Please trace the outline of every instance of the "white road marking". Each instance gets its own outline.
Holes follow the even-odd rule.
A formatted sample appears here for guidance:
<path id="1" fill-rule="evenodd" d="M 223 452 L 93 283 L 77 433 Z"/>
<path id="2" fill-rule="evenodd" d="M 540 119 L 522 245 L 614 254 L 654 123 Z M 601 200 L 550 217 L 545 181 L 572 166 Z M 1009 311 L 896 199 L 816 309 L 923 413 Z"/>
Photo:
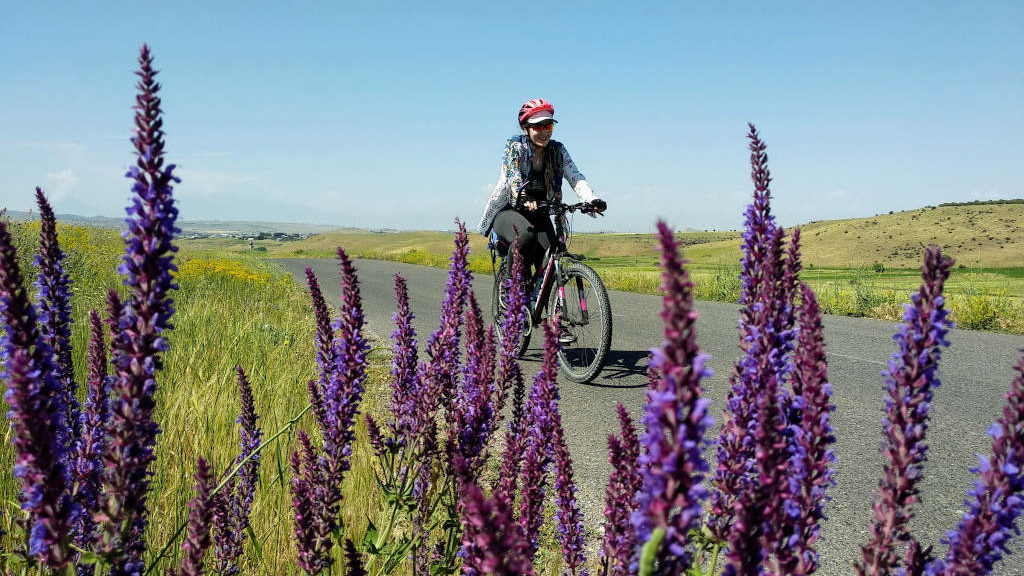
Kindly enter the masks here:
<path id="1" fill-rule="evenodd" d="M 875 360 L 867 359 L 855 356 L 840 353 L 832 352 L 828 352 L 828 356 L 836 356 L 856 360 L 868 363 L 882 366 L 887 367 L 888 363 Z"/>

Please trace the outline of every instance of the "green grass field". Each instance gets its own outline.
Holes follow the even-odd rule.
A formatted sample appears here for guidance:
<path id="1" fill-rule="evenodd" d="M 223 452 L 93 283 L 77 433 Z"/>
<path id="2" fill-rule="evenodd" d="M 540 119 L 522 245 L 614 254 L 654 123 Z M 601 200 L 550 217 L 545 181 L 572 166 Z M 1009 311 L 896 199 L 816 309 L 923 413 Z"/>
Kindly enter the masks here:
<path id="1" fill-rule="evenodd" d="M 313 352 L 314 320 L 307 290 L 262 258 L 243 255 L 226 256 L 186 249 L 178 257 L 180 288 L 174 295 L 176 309 L 164 368 L 158 376 L 157 420 L 162 430 L 156 449 L 157 459 L 149 501 L 151 523 L 147 535 L 150 550 L 155 556 L 187 516 L 197 456 L 206 457 L 220 474 L 233 462 L 238 450 L 238 396 L 234 368 L 239 364 L 249 373 L 260 424 L 265 438 L 281 428 L 308 404 L 306 383 L 317 372 Z M 288 458 L 294 447 L 294 429 L 264 451 L 259 491 L 255 499 L 252 520 L 255 541 L 249 541 L 243 574 L 301 573 L 295 561 L 291 495 L 288 489 Z M 73 281 L 73 339 L 75 368 L 81 399 L 88 331 L 87 310 L 103 308 L 106 291 L 121 285 L 115 269 L 124 248 L 116 231 L 60 226 L 61 244 L 69 255 L 67 266 Z M 375 485 L 361 419 L 352 464 L 346 485 L 346 517 L 351 533 L 360 535 L 376 510 L 371 500 Z M 7 505 L 1 519 L 5 534 L 2 549 L 12 550 L 13 523 L 19 515 L 8 426 L 8 439 L 0 450 L 0 498 Z M 363 409 L 375 413 L 383 409 L 385 374 L 389 369 L 390 349 L 375 347 L 370 354 L 371 374 Z M 28 265 L 38 240 L 38 222 L 13 225 L 24 274 L 34 279 L 35 270 Z M 163 574 L 180 552 L 180 540 L 171 546 L 159 572 Z M 297 424 L 308 431 L 316 429 L 308 416 Z"/>

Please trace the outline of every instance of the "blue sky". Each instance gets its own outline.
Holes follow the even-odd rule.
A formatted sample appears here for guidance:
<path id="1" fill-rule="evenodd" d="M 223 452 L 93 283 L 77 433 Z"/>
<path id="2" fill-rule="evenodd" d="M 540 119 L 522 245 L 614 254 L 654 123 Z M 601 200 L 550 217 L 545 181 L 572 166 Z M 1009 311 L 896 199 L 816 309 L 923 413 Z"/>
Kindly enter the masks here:
<path id="1" fill-rule="evenodd" d="M 785 226 L 820 219 L 864 216 L 943 202 L 1024 197 L 1024 111 L 1024 2 L 665 2 L 649 3 L 463 2 L 208 2 L 140 3 L 5 2 L 0 30 L 0 207 L 31 208 L 33 186 L 43 185 L 59 212 L 121 216 L 131 188 L 122 173 L 132 160 L 130 142 L 137 49 L 149 42 L 162 80 L 168 160 L 179 164 L 183 183 L 175 190 L 183 218 L 294 221 L 365 227 L 450 230 L 455 216 L 475 225 L 498 174 L 504 140 L 518 131 L 514 115 L 523 100 L 543 96 L 554 103 L 559 124 L 555 132 L 609 208 L 606 219 L 577 218 L 582 229 L 649 231 L 659 216 L 677 228 L 724 229 L 739 227 L 750 190 L 746 122 L 756 123 L 768 145 L 776 212 Z"/>

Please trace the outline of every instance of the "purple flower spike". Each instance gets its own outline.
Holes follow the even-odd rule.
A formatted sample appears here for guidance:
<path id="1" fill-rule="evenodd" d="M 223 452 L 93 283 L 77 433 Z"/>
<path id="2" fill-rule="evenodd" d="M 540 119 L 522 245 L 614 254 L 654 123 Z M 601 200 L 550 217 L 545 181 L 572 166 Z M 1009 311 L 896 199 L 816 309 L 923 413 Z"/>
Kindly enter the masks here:
<path id="1" fill-rule="evenodd" d="M 367 364 L 366 356 L 369 346 L 363 333 L 364 316 L 356 271 L 346 252 L 340 246 L 337 251 L 341 273 L 341 312 L 332 329 L 334 336 L 331 354 L 333 361 L 323 386 L 313 382 L 308 383 L 312 405 L 323 439 L 322 455 L 318 455 L 305 434 L 299 434 L 301 458 L 298 451 L 292 455 L 292 475 L 291 484 L 295 514 L 295 530 L 299 552 L 299 565 L 308 572 L 315 575 L 332 564 L 330 537 L 339 527 L 344 475 L 350 467 L 351 445 L 355 435 L 355 422 L 362 396 Z"/>
<path id="2" fill-rule="evenodd" d="M 428 339 L 426 347 L 427 359 L 418 363 L 416 379 L 419 392 L 415 397 L 416 405 L 414 422 L 417 430 L 414 435 L 425 445 L 436 446 L 436 427 L 434 423 L 437 412 L 441 406 L 452 413 L 452 402 L 458 381 L 460 338 L 459 333 L 462 321 L 462 314 L 472 277 L 468 270 L 468 237 L 463 223 L 456 220 L 458 228 L 454 241 L 455 247 L 450 260 L 449 275 L 438 327 Z M 421 468 L 414 493 L 419 500 L 431 490 L 430 476 L 425 468 Z"/>
<path id="3" fill-rule="evenodd" d="M 323 393 L 325 427 L 322 431 L 324 445 L 321 469 L 323 477 L 318 485 L 324 495 L 315 503 L 322 508 L 321 512 L 331 531 L 337 527 L 342 494 L 341 488 L 344 477 L 350 466 L 351 444 L 354 439 L 356 418 L 363 391 L 363 384 L 366 374 L 366 356 L 369 346 L 363 333 L 364 318 L 356 271 L 346 252 L 339 247 L 337 251 L 341 272 L 342 301 L 340 317 L 335 321 L 333 351 L 335 362 Z"/>
<path id="4" fill-rule="evenodd" d="M 422 441 L 420 452 L 420 468 L 414 484 L 413 494 L 417 502 L 417 506 L 413 518 L 413 527 L 419 533 L 423 533 L 432 513 L 427 496 L 430 491 L 435 461 L 438 455 L 438 444 L 437 424 L 434 419 L 426 423 L 421 435 Z M 418 559 L 425 555 L 417 555 Z"/>
<path id="5" fill-rule="evenodd" d="M 184 555 L 179 570 L 180 576 L 200 576 L 203 572 L 203 559 L 211 543 L 210 532 L 212 519 L 214 478 L 212 471 L 206 461 L 201 456 L 198 461 L 195 490 L 196 496 L 189 504 L 190 509 L 186 537 L 182 545 Z"/>
<path id="6" fill-rule="evenodd" d="M 346 561 L 346 576 L 368 576 L 363 564 L 362 559 L 351 539 L 346 539 L 344 549 Z"/>
<path id="7" fill-rule="evenodd" d="M 459 486 L 459 504 L 463 529 L 462 538 L 463 574 L 469 576 L 530 576 L 534 573 L 531 559 L 533 554 L 521 526 L 516 523 L 511 513 L 512 500 L 497 492 L 487 499 L 475 482 L 461 482 Z M 452 466 L 457 469 L 465 465 L 460 456 L 456 456 Z"/>
<path id="8" fill-rule="evenodd" d="M 571 457 L 566 442 L 560 416 L 557 410 L 551 414 L 553 432 L 552 436 L 555 470 L 556 475 L 554 485 L 558 507 L 555 514 L 565 562 L 565 573 L 570 576 L 584 576 L 588 574 L 586 567 L 583 515 L 579 508 L 576 498 L 577 490 L 574 481 Z M 551 345 L 557 345 L 557 335 L 552 340 Z M 554 333 L 557 328 L 547 330 Z M 546 331 L 546 341 L 548 336 Z"/>
<path id="9" fill-rule="evenodd" d="M 110 331 L 111 337 L 111 341 L 109 347 L 111 365 L 115 366 L 119 363 L 118 355 L 122 350 L 126 349 L 126 345 L 117 340 L 124 339 L 120 329 L 120 320 L 124 310 L 124 304 L 116 290 L 109 290 L 107 294 L 106 323 Z"/>
<path id="10" fill-rule="evenodd" d="M 3 331 L 0 341 L 0 356 L 4 361 L 3 379 L 7 384 L 5 398 L 10 408 L 8 415 L 12 430 L 12 442 L 15 453 L 14 475 L 21 479 L 20 506 L 29 513 L 29 553 L 39 557 L 54 570 L 63 569 L 69 561 L 68 534 L 77 510 L 67 491 L 68 473 L 65 468 L 66 454 L 61 430 L 66 412 L 62 402 L 63 391 L 52 351 L 41 333 L 35 310 L 26 293 L 12 239 L 5 222 L 0 221 L 0 315 Z"/>
<path id="11" fill-rule="evenodd" d="M 501 471 L 495 483 L 493 493 L 499 493 L 510 499 L 514 499 L 518 485 L 521 465 L 528 440 L 529 430 L 521 418 L 512 421 L 505 433 L 505 449 L 502 459 Z"/>
<path id="12" fill-rule="evenodd" d="M 729 536 L 733 513 L 740 495 L 750 491 L 746 488 L 754 481 L 754 451 L 753 432 L 756 420 L 757 370 L 755 356 L 759 351 L 754 344 L 761 331 L 756 318 L 759 309 L 764 312 L 764 304 L 756 307 L 756 301 L 769 281 L 774 286 L 775 282 L 764 277 L 769 274 L 775 277 L 778 270 L 777 253 L 772 257 L 767 253 L 775 245 L 772 241 L 777 227 L 770 208 L 770 187 L 771 177 L 767 165 L 766 147 L 752 123 L 748 136 L 754 188 L 753 200 L 746 210 L 741 279 L 741 304 L 739 328 L 744 357 L 735 367 L 730 379 L 731 386 L 727 399 L 727 407 L 717 445 L 718 463 L 713 483 L 715 489 L 711 496 L 713 521 L 711 530 L 719 540 L 726 540 Z"/>
<path id="13" fill-rule="evenodd" d="M 76 452 L 76 461 L 72 476 L 78 488 L 75 497 L 84 512 L 80 517 L 74 543 L 81 549 L 92 550 L 96 535 L 96 525 L 91 516 L 99 510 L 99 498 L 101 487 L 102 457 L 106 441 L 106 428 L 109 418 L 109 406 L 108 393 L 110 383 L 107 374 L 107 360 L 102 321 L 97 311 L 91 310 L 90 315 L 91 337 L 88 347 L 88 366 L 87 395 L 84 410 L 81 415 L 81 435 Z M 93 566 L 84 565 L 78 567 L 79 576 L 85 576 L 93 573 Z"/>
<path id="14" fill-rule="evenodd" d="M 115 374 L 109 444 L 105 459 L 103 490 L 109 496 L 103 509 L 103 550 L 112 563 L 111 573 L 115 576 L 139 574 L 143 570 L 144 535 L 147 524 L 147 502 L 156 438 L 160 430 L 153 417 L 157 384 L 156 375 L 162 367 L 161 353 L 168 348 L 162 333 L 172 327 L 170 320 L 174 310 L 170 292 L 175 289 L 173 255 L 177 249 L 172 243 L 178 211 L 172 199 L 172 183 L 180 181 L 173 174 L 174 165 L 164 166 L 164 146 L 159 91 L 148 47 L 144 45 L 140 51 L 139 93 L 136 99 L 135 136 L 132 140 L 139 159 L 126 175 L 134 180 L 132 205 L 128 207 L 124 237 L 127 251 L 119 268 L 130 294 L 118 323 L 118 335 L 113 338 Z"/>
<path id="15" fill-rule="evenodd" d="M 372 414 L 366 414 L 364 418 L 367 431 L 367 438 L 371 447 L 378 456 L 383 456 L 387 451 L 388 443 L 382 436 L 380 427 L 376 420 Z"/>
<path id="16" fill-rule="evenodd" d="M 769 262 L 767 252 L 773 232 L 776 227 L 775 219 L 771 212 L 770 203 L 771 193 L 769 188 L 772 179 L 767 164 L 768 159 L 765 145 L 753 124 L 749 124 L 750 130 L 748 134 L 751 166 L 751 178 L 754 184 L 753 202 L 746 208 L 741 280 L 742 284 L 741 304 L 752 304 L 761 289 L 761 280 L 759 270 L 765 262 Z"/>
<path id="17" fill-rule="evenodd" d="M 624 406 L 620 402 L 617 407 L 621 431 L 621 437 L 610 435 L 608 439 L 609 451 L 609 459 L 612 469 L 606 491 L 605 526 L 605 536 L 601 554 L 602 573 L 606 576 L 630 576 L 630 564 L 634 561 L 635 552 L 639 544 L 636 539 L 636 532 L 630 520 L 632 511 L 637 507 L 637 494 L 642 486 L 643 480 L 638 464 L 640 448 L 634 425 Z"/>
<path id="18" fill-rule="evenodd" d="M 803 408 L 800 412 L 799 433 L 796 438 L 800 448 L 791 460 L 792 469 L 802 471 L 798 500 L 800 513 L 796 533 L 798 539 L 793 546 L 791 574 L 804 575 L 814 573 L 819 566 L 819 558 L 815 545 L 820 538 L 821 524 L 825 518 L 823 509 L 828 497 L 825 491 L 835 483 L 830 463 L 835 461 L 835 455 L 830 447 L 835 441 L 830 417 L 835 408 L 831 401 L 832 389 L 828 382 L 824 338 L 819 307 L 814 293 L 807 285 L 800 283 L 802 302 L 799 312 L 799 333 L 794 362 L 793 382 L 794 396 L 802 399 Z"/>
<path id="19" fill-rule="evenodd" d="M 231 576 L 238 573 L 238 559 L 242 556 L 254 496 L 257 489 L 260 464 L 260 455 L 256 451 L 261 442 L 261 434 L 255 409 L 251 386 L 242 367 L 237 365 L 236 370 L 239 385 L 240 411 L 238 422 L 241 428 L 240 439 L 240 452 L 235 464 L 244 461 L 229 489 L 225 486 L 223 502 L 228 516 L 214 524 L 214 536 L 217 573 L 226 576 Z"/>
<path id="20" fill-rule="evenodd" d="M 452 424 L 449 430 L 449 460 L 456 452 L 465 460 L 467 472 L 473 480 L 485 457 L 484 452 L 491 435 L 492 427 L 495 421 L 493 400 L 495 384 L 493 376 L 495 346 L 493 328 L 485 334 L 483 327 L 482 314 L 474 294 L 470 290 L 466 318 L 466 360 L 463 370 L 463 383 L 458 390 L 452 413 Z"/>
<path id="21" fill-rule="evenodd" d="M 802 461 L 800 444 L 796 440 L 800 417 L 800 402 L 783 387 L 792 370 L 795 315 L 794 301 L 800 268 L 799 231 L 786 250 L 784 229 L 777 225 L 770 206 L 770 177 L 765 144 L 752 124 L 749 134 L 754 197 L 746 212 L 741 279 L 740 346 L 744 353 L 733 369 L 724 421 L 718 440 L 718 459 L 711 502 L 713 520 L 709 528 L 717 539 L 728 541 L 729 573 L 758 574 L 768 568 L 762 564 L 774 556 L 773 574 L 790 571 L 795 563 L 791 541 L 799 528 L 793 511 L 797 506 L 800 470 L 791 470 L 790 461 Z"/>
<path id="22" fill-rule="evenodd" d="M 787 304 L 781 324 L 783 330 L 789 330 L 793 328 L 797 312 L 796 307 L 792 305 L 795 296 L 800 290 L 799 274 L 802 269 L 800 257 L 800 242 L 801 232 L 799 228 L 794 228 L 787 248 L 782 277 L 782 301 Z"/>
<path id="23" fill-rule="evenodd" d="M 321 374 L 321 383 L 326 383 L 330 371 L 335 361 L 332 343 L 334 338 L 331 322 L 330 312 L 325 300 L 317 278 L 311 268 L 307 267 L 305 271 L 312 301 L 317 329 L 317 361 Z"/>
<path id="24" fill-rule="evenodd" d="M 759 524 L 760 530 L 733 531 L 729 537 L 730 546 L 741 547 L 736 540 L 760 535 L 762 552 L 776 556 L 775 573 L 789 571 L 796 562 L 790 543 L 797 529 L 793 512 L 798 505 L 798 487 L 791 479 L 790 460 L 802 461 L 801 446 L 794 442 L 788 412 L 794 404 L 782 386 L 789 369 L 789 354 L 792 349 L 792 330 L 786 326 L 792 321 L 787 291 L 783 288 L 782 228 L 774 228 L 771 235 L 762 277 L 761 291 L 757 296 L 753 308 L 754 320 L 752 345 L 743 359 L 745 365 L 753 368 L 755 374 L 751 390 L 755 391 L 753 437 L 756 486 L 746 491 L 737 502 L 750 511 L 749 522 Z M 730 555 L 730 559 L 738 566 L 742 555 Z"/>
<path id="25" fill-rule="evenodd" d="M 541 371 L 536 376 L 530 392 L 524 424 L 526 437 L 521 448 L 525 448 L 520 476 L 521 494 L 519 523 L 528 540 L 527 558 L 532 558 L 536 552 L 538 543 L 537 535 L 541 526 L 547 469 L 552 460 L 551 440 L 553 432 L 552 415 L 557 413 L 558 392 L 557 387 L 558 362 L 557 357 L 558 348 L 557 317 L 545 323 L 545 344 Z"/>
<path id="26" fill-rule="evenodd" d="M 338 499 L 340 503 L 340 486 L 343 473 L 348 470 L 350 446 L 353 439 L 356 416 L 363 391 L 363 384 L 366 374 L 366 356 L 369 346 L 363 333 L 364 317 L 356 272 L 346 252 L 339 247 L 337 251 L 342 277 L 342 293 L 341 314 L 334 326 L 335 337 L 334 344 L 335 367 L 324 391 L 324 401 L 327 406 L 327 428 L 324 432 L 324 449 L 328 463 L 327 471 L 333 489 L 338 491 Z"/>
<path id="27" fill-rule="evenodd" d="M 1008 544 L 1012 535 L 1020 533 L 1016 520 L 1024 511 L 1024 358 L 1015 367 L 1018 374 L 1011 385 L 1003 411 L 1003 416 L 988 430 L 992 440 L 993 455 L 988 458 L 979 458 L 981 466 L 973 471 L 980 476 L 973 489 L 968 492 L 968 511 L 964 513 L 957 530 L 949 532 L 949 551 L 944 561 L 937 561 L 928 567 L 928 575 L 962 576 L 966 575 L 979 576 L 990 574 L 995 564 L 1009 553 Z"/>
<path id="28" fill-rule="evenodd" d="M 420 383 L 417 371 L 417 349 L 416 334 L 412 324 L 414 315 L 410 307 L 406 280 L 402 276 L 395 274 L 395 292 L 397 304 L 397 310 L 393 317 L 397 327 L 392 334 L 395 352 L 392 367 L 392 391 L 391 412 L 393 416 L 390 426 L 391 434 L 400 445 L 404 445 L 422 432 L 429 414 L 426 410 L 426 402 L 420 402 Z"/>
<path id="29" fill-rule="evenodd" d="M 526 317 L 526 293 L 523 279 L 524 271 L 524 263 L 519 251 L 518 238 L 510 244 L 511 275 L 507 282 L 506 292 L 508 296 L 507 311 L 501 327 L 502 344 L 497 366 L 496 380 L 497 384 L 495 400 L 495 417 L 500 421 L 503 407 L 509 390 L 521 389 L 523 382 L 522 370 L 516 357 L 517 344 L 521 339 Z M 520 394 L 517 402 L 513 407 L 513 421 L 522 416 L 522 395 Z"/>
<path id="30" fill-rule="evenodd" d="M 658 221 L 663 273 L 663 312 L 665 342 L 654 353 L 654 362 L 659 378 L 655 386 L 648 391 L 648 401 L 644 417 L 645 431 L 642 441 L 644 451 L 639 460 L 643 477 L 643 485 L 638 495 L 638 506 L 632 518 L 640 546 L 647 541 L 655 528 L 665 529 L 665 540 L 658 554 L 658 574 L 680 574 L 692 561 L 692 551 L 687 546 L 688 532 L 699 524 L 703 503 L 707 495 L 702 483 L 709 468 L 701 453 L 707 443 L 703 435 L 714 420 L 707 412 L 708 401 L 702 397 L 701 381 L 712 374 L 705 366 L 706 359 L 697 346 L 695 325 L 698 315 L 693 308 L 693 287 L 671 230 L 664 222 Z"/>
<path id="31" fill-rule="evenodd" d="M 298 553 L 298 563 L 307 574 L 314 575 L 319 574 L 330 567 L 332 560 L 330 555 L 331 541 L 331 527 L 323 511 L 320 492 L 322 476 L 306 432 L 300 430 L 298 434 L 300 449 L 292 453 L 290 461 L 291 473 L 290 487 L 293 497 L 293 507 L 295 514 L 294 524 Z"/>
<path id="32" fill-rule="evenodd" d="M 36 187 L 36 198 L 40 213 L 41 226 L 39 252 L 34 261 L 40 270 L 35 284 L 39 294 L 39 319 L 44 339 L 53 351 L 58 377 L 62 382 L 65 424 L 61 428 L 62 440 L 68 453 L 73 452 L 80 435 L 79 412 L 72 361 L 70 288 L 71 282 L 63 264 L 65 255 L 59 246 L 55 214 L 41 189 Z"/>
<path id="33" fill-rule="evenodd" d="M 884 434 L 882 450 L 887 460 L 879 488 L 879 498 L 873 505 L 874 514 L 868 542 L 862 547 L 863 559 L 856 567 L 858 575 L 879 575 L 893 573 L 899 567 L 898 544 L 909 540 L 908 523 L 913 515 L 910 507 L 917 501 L 918 487 L 927 453 L 924 441 L 927 428 L 928 410 L 934 390 L 939 384 L 936 372 L 942 346 L 948 346 L 945 336 L 953 324 L 948 321 L 942 291 L 953 261 L 942 255 L 938 247 L 932 245 L 926 250 L 920 290 L 911 296 L 912 304 L 907 304 L 903 323 L 895 338 L 899 346 L 883 375 L 887 385 L 886 416 L 883 420 Z"/>
<path id="34" fill-rule="evenodd" d="M 443 301 L 438 329 L 428 338 L 427 353 L 429 360 L 421 367 L 419 378 L 425 388 L 423 399 L 431 409 L 431 415 L 436 408 L 438 399 L 443 407 L 451 409 L 451 401 L 455 392 L 459 359 L 460 339 L 459 334 L 462 318 L 462 312 L 471 282 L 471 275 L 467 267 L 468 252 L 468 239 L 464 223 L 457 220 L 458 231 L 455 238 L 455 248 L 451 257 L 445 300 Z"/>
<path id="35" fill-rule="evenodd" d="M 311 411 L 313 412 L 316 423 L 321 430 L 327 429 L 327 407 L 324 401 L 323 390 L 320 382 L 310 379 L 307 383 L 307 388 L 310 398 Z"/>

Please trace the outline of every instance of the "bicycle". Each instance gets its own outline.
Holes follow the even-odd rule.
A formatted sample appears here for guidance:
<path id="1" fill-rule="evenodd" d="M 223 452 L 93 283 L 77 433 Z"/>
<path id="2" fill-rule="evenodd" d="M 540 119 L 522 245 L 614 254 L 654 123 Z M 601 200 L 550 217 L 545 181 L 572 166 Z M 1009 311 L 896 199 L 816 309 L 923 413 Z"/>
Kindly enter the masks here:
<path id="1" fill-rule="evenodd" d="M 571 381 L 584 384 L 596 377 L 603 367 L 610 349 L 612 330 L 612 318 L 609 297 L 603 282 L 594 270 L 583 262 L 585 257 L 568 252 L 567 245 L 571 235 L 571 228 L 565 214 L 578 211 L 585 213 L 597 212 L 589 203 L 565 204 L 550 204 L 539 201 L 538 209 L 553 209 L 555 219 L 556 243 L 544 254 L 544 270 L 530 286 L 528 310 L 522 337 L 516 349 L 517 355 L 521 356 L 528 346 L 532 330 L 556 311 L 561 312 L 561 331 L 558 358 L 561 371 Z M 511 260 L 508 256 L 507 243 L 499 242 L 496 234 L 492 232 L 489 248 L 494 274 L 494 286 L 492 296 L 492 318 L 500 339 L 506 308 L 506 294 L 511 273 Z M 495 268 L 495 262 L 500 256 L 500 264 Z"/>

